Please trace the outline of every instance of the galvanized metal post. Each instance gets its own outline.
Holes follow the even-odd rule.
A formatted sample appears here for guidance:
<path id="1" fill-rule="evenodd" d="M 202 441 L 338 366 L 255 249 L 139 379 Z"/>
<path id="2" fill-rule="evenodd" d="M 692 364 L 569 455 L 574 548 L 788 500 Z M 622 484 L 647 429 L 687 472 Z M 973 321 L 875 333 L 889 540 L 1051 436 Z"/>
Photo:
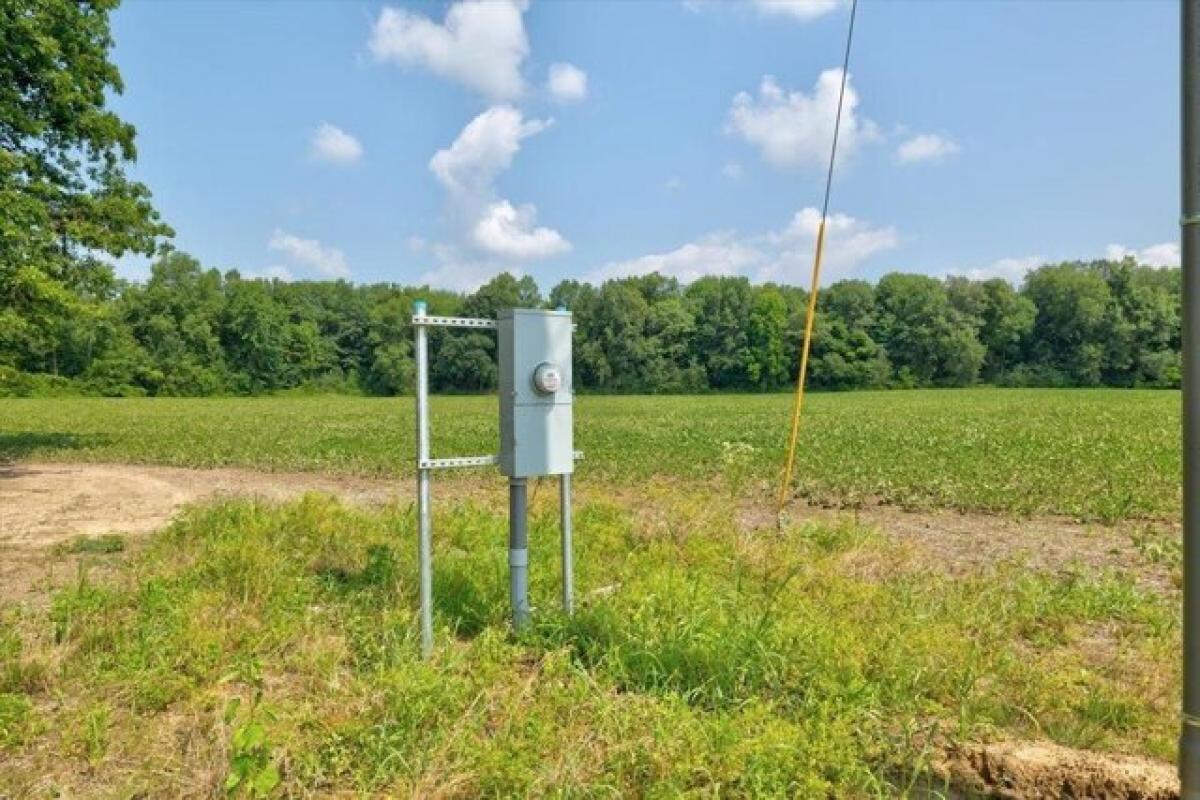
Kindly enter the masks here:
<path id="1" fill-rule="evenodd" d="M 528 592 L 528 543 L 527 520 L 527 479 L 520 477 L 510 478 L 510 527 L 509 544 L 510 594 L 513 630 L 519 632 L 524 630 L 528 623 L 530 615 Z"/>
<path id="2" fill-rule="evenodd" d="M 430 435 L 428 399 L 428 347 L 426 326 L 419 324 L 415 328 L 416 406 L 417 494 L 419 581 L 421 645 L 422 657 L 427 658 L 431 655 L 433 647 L 432 597 L 432 561 L 430 487 L 430 469 L 424 466 L 430 457 Z M 418 300 L 414 302 L 413 311 L 414 319 L 426 316 L 426 303 Z"/>
<path id="3" fill-rule="evenodd" d="M 562 566 L 562 603 L 564 612 L 568 615 L 573 614 L 573 551 L 571 497 L 571 473 L 563 473 L 560 477 L 561 548 Z"/>
<path id="4" fill-rule="evenodd" d="M 1183 645 L 1183 685 L 1179 769 L 1182 800 L 1200 800 L 1200 106 L 1196 97 L 1200 82 L 1200 0 L 1183 0 L 1181 14 L 1181 216 L 1183 342 L 1182 346 L 1183 484 L 1183 558 L 1184 578 L 1182 631 Z"/>

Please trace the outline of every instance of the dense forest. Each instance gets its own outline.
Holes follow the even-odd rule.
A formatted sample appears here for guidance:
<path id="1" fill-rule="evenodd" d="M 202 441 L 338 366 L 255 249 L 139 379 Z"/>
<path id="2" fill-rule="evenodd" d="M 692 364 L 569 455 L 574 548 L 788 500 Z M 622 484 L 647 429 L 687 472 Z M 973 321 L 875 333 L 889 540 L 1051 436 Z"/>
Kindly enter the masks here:
<path id="1" fill-rule="evenodd" d="M 99 279 L 60 315 L 34 327 L 0 329 L 0 394 L 194 395 L 263 393 L 287 390 L 398 394 L 412 387 L 411 303 L 425 298 L 434 314 L 492 317 L 504 307 L 567 306 L 576 316 L 575 367 L 577 389 L 598 392 L 772 391 L 795 380 L 807 298 L 803 289 L 714 276 L 686 285 L 656 274 L 591 285 L 567 279 L 543 294 L 532 278 L 501 274 L 471 294 L 458 294 L 421 287 L 244 279 L 235 271 L 208 269 L 184 253 L 170 252 L 158 260 L 145 284 Z M 856 279 L 837 282 L 820 293 L 810 375 L 811 386 L 826 389 L 965 386 L 981 383 L 1030 386 L 1178 386 L 1180 377 L 1180 270 L 1152 269 L 1129 261 L 1051 264 L 1031 272 L 1018 290 L 1002 279 L 977 281 L 892 272 L 873 285 Z M 493 332 L 435 329 L 431 335 L 431 380 L 436 391 L 487 391 L 497 383 Z"/>

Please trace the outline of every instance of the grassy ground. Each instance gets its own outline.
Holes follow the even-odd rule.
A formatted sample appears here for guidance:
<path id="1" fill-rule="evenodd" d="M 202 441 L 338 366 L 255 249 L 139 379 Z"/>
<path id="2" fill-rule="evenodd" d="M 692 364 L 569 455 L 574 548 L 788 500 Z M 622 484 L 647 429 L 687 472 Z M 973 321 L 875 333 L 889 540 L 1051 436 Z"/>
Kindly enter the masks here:
<path id="1" fill-rule="evenodd" d="M 818 502 L 854 503 L 879 500 L 915 506 L 975 509 L 1021 514 L 1051 512 L 1109 521 L 1132 517 L 1175 517 L 1179 507 L 1179 400 L 1176 391 L 981 390 L 814 394 L 809 402 L 797 472 L 799 493 Z M 266 468 L 402 474 L 412 469 L 413 428 L 411 400 L 320 397 L 247 399 L 11 400 L 0 402 L 0 458 L 131 461 L 195 466 L 242 465 Z M 582 475 L 627 485 L 652 474 L 705 482 L 719 475 L 741 480 L 773 480 L 780 468 L 791 400 L 785 395 L 686 397 L 581 397 L 577 405 L 577 446 L 586 452 Z M 497 449 L 495 398 L 434 398 L 434 456 L 484 454 Z"/>
<path id="2" fill-rule="evenodd" d="M 232 502 L 194 510 L 127 559 L 115 579 L 93 580 L 86 569 L 45 608 L 10 608 L 0 612 L 0 796 L 188 796 L 242 793 L 331 794 L 661 796 L 894 796 L 925 780 L 939 743 L 1015 735 L 1116 752 L 1171 756 L 1178 628 L 1173 600 L 1142 593 L 1123 574 L 1033 574 L 1012 563 L 991 574 L 952 577 L 929 567 L 900 545 L 854 525 L 803 525 L 770 535 L 745 533 L 712 494 L 679 492 L 658 499 L 654 526 L 616 502 L 592 501 L 577 513 L 580 611 L 570 620 L 556 613 L 555 510 L 551 497 L 536 503 L 532 524 L 535 627 L 518 641 L 506 634 L 505 517 L 472 502 L 443 504 L 435 521 L 437 654 L 429 664 L 417 658 L 411 507 L 357 510 L 314 496 L 281 507 Z M 100 565 L 124 556 L 80 544 L 66 549 Z"/>
<path id="3" fill-rule="evenodd" d="M 435 521 L 437 654 L 431 663 L 417 658 L 411 505 L 360 509 L 315 496 L 279 506 L 233 501 L 192 509 L 167 530 L 146 540 L 114 536 L 72 540 L 44 555 L 59 587 L 36 601 L 0 607 L 0 796 L 431 795 L 715 796 L 892 797 L 927 784 L 946 745 L 1004 738 L 1048 739 L 1074 747 L 1171 759 L 1174 749 L 1179 630 L 1174 590 L 1145 588 L 1130 572 L 1080 566 L 1035 570 L 1018 560 L 967 570 L 949 570 L 927 551 L 846 520 L 750 530 L 735 509 L 757 502 L 776 473 L 790 402 L 785 396 L 579 398 L 576 429 L 588 495 L 575 516 L 580 610 L 571 620 L 557 614 L 556 513 L 552 491 L 536 497 L 532 525 L 535 626 L 518 640 L 507 629 L 505 519 L 501 504 L 443 482 Z M 1107 521 L 1178 514 L 1178 393 L 972 390 L 814 396 L 800 458 L 798 491 L 813 500 L 852 504 L 873 501 L 1015 513 L 1058 512 Z M 9 400 L 0 404 L 0 458 L 121 461 L 397 474 L 408 471 L 412 452 L 411 405 L 406 399 Z M 493 398 L 436 398 L 435 455 L 492 453 L 496 436 Z"/>

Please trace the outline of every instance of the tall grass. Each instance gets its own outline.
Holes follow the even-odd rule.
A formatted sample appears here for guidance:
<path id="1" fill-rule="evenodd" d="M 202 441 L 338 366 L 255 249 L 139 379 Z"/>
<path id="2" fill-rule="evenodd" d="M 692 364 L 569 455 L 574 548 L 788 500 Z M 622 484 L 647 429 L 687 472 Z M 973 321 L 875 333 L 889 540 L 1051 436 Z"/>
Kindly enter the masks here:
<path id="1" fill-rule="evenodd" d="M 1177 622 L 1169 601 L 1142 594 L 1122 575 L 1038 575 L 1009 563 L 988 574 L 956 578 L 929 570 L 903 548 L 854 525 L 799 526 L 777 535 L 747 534 L 703 496 L 679 494 L 666 509 L 671 535 L 659 535 L 615 504 L 596 500 L 578 510 L 576 529 L 580 609 L 572 619 L 557 613 L 556 518 L 548 505 L 532 517 L 534 627 L 518 640 L 508 634 L 503 517 L 473 504 L 444 504 L 435 520 L 437 651 L 429 663 L 418 659 L 411 508 L 360 510 L 315 495 L 281 507 L 236 501 L 192 510 L 133 557 L 117 583 L 102 586 L 83 576 L 42 611 L 4 619 L 0 647 L 0 793 L 23 794 L 33 775 L 49 775 L 69 794 L 86 772 L 88 785 L 173 794 L 216 792 L 237 774 L 235 791 L 253 794 L 255 784 L 295 794 L 396 792 L 463 796 L 533 794 L 604 796 L 701 794 L 819 796 L 892 796 L 926 772 L 937 743 L 1002 735 L 1043 736 L 1072 745 L 1166 756 L 1171 752 Z"/>

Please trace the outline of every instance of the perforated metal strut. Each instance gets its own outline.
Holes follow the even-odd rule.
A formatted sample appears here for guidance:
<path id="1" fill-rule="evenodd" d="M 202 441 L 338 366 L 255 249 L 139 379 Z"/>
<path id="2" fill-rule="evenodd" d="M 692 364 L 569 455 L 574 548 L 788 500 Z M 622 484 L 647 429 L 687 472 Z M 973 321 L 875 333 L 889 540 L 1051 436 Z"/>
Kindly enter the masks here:
<path id="1" fill-rule="evenodd" d="M 495 329 L 497 325 L 496 321 L 491 319 L 475 318 L 419 315 L 414 314 L 411 321 L 414 326 L 439 327 L 450 327 Z"/>

